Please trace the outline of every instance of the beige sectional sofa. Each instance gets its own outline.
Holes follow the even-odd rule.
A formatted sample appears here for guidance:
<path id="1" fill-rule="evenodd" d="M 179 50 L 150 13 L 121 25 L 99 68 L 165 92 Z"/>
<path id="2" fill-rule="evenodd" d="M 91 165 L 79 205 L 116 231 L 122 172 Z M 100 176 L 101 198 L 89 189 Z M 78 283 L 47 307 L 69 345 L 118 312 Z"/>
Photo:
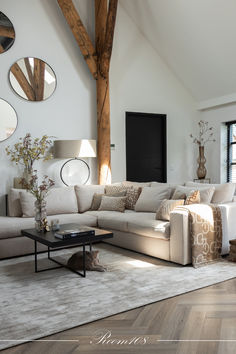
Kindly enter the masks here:
<path id="1" fill-rule="evenodd" d="M 104 193 L 104 186 L 89 186 L 80 186 L 72 187 L 54 188 L 47 201 L 48 217 L 49 222 L 53 219 L 59 219 L 60 224 L 75 223 L 102 228 L 113 232 L 114 237 L 108 241 L 112 244 L 166 260 L 175 262 L 183 265 L 191 263 L 191 257 L 190 236 L 188 214 L 184 210 L 176 209 L 170 213 L 170 221 L 156 220 L 156 212 L 152 211 L 141 211 L 147 208 L 147 204 L 140 202 L 136 204 L 139 211 L 133 210 L 125 210 L 125 212 L 110 211 L 90 210 L 94 193 Z M 33 241 L 25 237 L 21 236 L 20 230 L 34 227 L 33 206 L 33 200 L 31 195 L 24 196 L 25 191 L 13 189 L 11 189 L 8 196 L 8 212 L 9 216 L 5 216 L 0 217 L 0 259 L 33 253 Z M 223 229 L 223 244 L 222 253 L 227 254 L 229 249 L 228 240 L 236 237 L 236 223 L 234 222 L 236 215 L 236 202 L 233 201 L 233 195 L 234 187 L 232 184 L 229 192 L 228 184 L 228 196 L 225 197 L 232 200 L 222 203 L 218 203 L 222 211 Z M 144 188 L 139 198 L 143 201 L 144 192 L 154 196 L 160 187 L 169 188 L 171 194 L 176 186 L 172 184 L 165 184 L 154 182 L 142 184 L 134 184 Z M 219 196 L 220 192 L 226 195 L 219 185 L 215 185 L 213 195 Z M 42 244 L 39 250 L 46 250 Z M 194 189 L 198 186 L 191 185 L 190 188 Z"/>

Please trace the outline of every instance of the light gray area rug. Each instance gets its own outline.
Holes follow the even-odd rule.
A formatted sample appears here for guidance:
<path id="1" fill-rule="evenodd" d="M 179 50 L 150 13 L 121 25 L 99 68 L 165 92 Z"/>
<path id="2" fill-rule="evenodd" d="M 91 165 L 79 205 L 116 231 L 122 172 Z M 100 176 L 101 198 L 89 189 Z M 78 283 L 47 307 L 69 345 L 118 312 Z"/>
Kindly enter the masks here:
<path id="1" fill-rule="evenodd" d="M 104 244 L 94 247 L 100 251 L 100 262 L 108 267 L 108 271 L 103 273 L 97 272 L 87 272 L 87 278 L 82 278 L 64 268 L 35 274 L 33 256 L 28 256 L 0 262 L 0 297 L 1 301 L 0 314 L 0 349 L 45 336 L 137 307 L 203 287 L 235 277 L 236 273 L 236 264 L 225 260 L 201 268 L 195 269 L 190 266 L 182 266 L 159 260 Z M 59 251 L 54 254 L 62 260 L 67 258 L 78 249 L 74 249 Z M 47 254 L 41 254 L 39 267 L 48 267 Z"/>

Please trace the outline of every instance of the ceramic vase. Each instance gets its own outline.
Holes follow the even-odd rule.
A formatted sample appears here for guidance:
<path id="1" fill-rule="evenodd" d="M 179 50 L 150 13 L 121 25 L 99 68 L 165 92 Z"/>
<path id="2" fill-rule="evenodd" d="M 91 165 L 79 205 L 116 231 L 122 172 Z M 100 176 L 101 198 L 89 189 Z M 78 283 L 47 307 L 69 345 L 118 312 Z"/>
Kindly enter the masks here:
<path id="1" fill-rule="evenodd" d="M 46 206 L 46 202 L 45 199 L 41 199 L 43 200 L 36 200 L 35 203 L 35 229 L 39 232 L 44 232 L 45 230 L 45 226 L 47 222 Z"/>
<path id="2" fill-rule="evenodd" d="M 205 179 L 207 171 L 205 167 L 206 159 L 204 155 L 204 146 L 199 146 L 199 156 L 197 160 L 197 161 L 199 165 L 197 171 L 198 180 L 199 179 Z"/>

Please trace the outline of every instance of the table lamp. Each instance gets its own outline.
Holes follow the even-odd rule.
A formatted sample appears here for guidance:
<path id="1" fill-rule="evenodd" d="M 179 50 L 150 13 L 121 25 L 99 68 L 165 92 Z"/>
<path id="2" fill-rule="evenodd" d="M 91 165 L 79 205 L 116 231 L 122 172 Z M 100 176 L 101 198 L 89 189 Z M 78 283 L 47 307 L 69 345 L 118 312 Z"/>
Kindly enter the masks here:
<path id="1" fill-rule="evenodd" d="M 81 158 L 96 157 L 96 140 L 80 139 L 82 140 L 54 140 L 54 158 L 66 159 L 70 159 L 64 163 L 61 168 L 60 173 L 60 177 L 63 183 L 68 186 L 78 184 L 86 184 L 89 179 L 90 175 L 90 168 L 88 164 Z"/>

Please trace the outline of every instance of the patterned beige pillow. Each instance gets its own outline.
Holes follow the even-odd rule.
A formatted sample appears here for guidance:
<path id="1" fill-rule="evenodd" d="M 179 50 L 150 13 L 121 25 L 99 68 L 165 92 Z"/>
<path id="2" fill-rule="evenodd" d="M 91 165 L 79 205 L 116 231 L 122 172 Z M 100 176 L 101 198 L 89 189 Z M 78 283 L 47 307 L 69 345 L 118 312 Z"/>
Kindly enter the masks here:
<path id="1" fill-rule="evenodd" d="M 90 210 L 98 210 L 100 206 L 102 198 L 105 194 L 99 193 L 95 193 L 93 197 L 93 198 Z M 126 195 L 126 191 L 121 192 L 107 195 L 109 197 L 121 197 Z"/>
<path id="2" fill-rule="evenodd" d="M 140 186 L 139 188 L 131 187 L 132 188 L 127 188 L 126 199 L 126 209 L 134 210 L 134 208 L 139 197 L 142 191 L 142 189 Z"/>
<path id="3" fill-rule="evenodd" d="M 192 191 L 191 194 L 189 194 L 185 202 L 185 205 L 198 204 L 201 202 L 200 193 L 200 191 L 198 190 L 194 190 L 196 191 Z"/>
<path id="4" fill-rule="evenodd" d="M 179 185 L 175 190 L 174 195 L 173 193 L 172 199 L 182 199 L 182 196 L 185 194 L 187 198 L 193 191 L 197 189 L 200 193 L 201 203 L 210 203 L 215 190 L 215 187 L 197 187 L 197 188 L 182 186 Z"/>
<path id="5" fill-rule="evenodd" d="M 161 204 L 156 213 L 156 219 L 159 220 L 165 220 L 169 221 L 170 219 L 170 212 L 172 211 L 178 206 L 184 205 L 185 200 L 184 199 L 176 200 L 170 200 L 166 199 L 162 201 Z"/>
<path id="6" fill-rule="evenodd" d="M 105 188 L 105 194 L 107 195 L 111 195 L 115 193 L 125 192 L 127 191 L 127 187 L 123 186 L 113 185 L 106 185 Z"/>
<path id="7" fill-rule="evenodd" d="M 116 197 L 106 196 L 102 196 L 101 204 L 98 210 L 100 211 L 104 210 L 111 211 L 115 211 L 124 212 L 125 210 L 126 197 Z"/>

